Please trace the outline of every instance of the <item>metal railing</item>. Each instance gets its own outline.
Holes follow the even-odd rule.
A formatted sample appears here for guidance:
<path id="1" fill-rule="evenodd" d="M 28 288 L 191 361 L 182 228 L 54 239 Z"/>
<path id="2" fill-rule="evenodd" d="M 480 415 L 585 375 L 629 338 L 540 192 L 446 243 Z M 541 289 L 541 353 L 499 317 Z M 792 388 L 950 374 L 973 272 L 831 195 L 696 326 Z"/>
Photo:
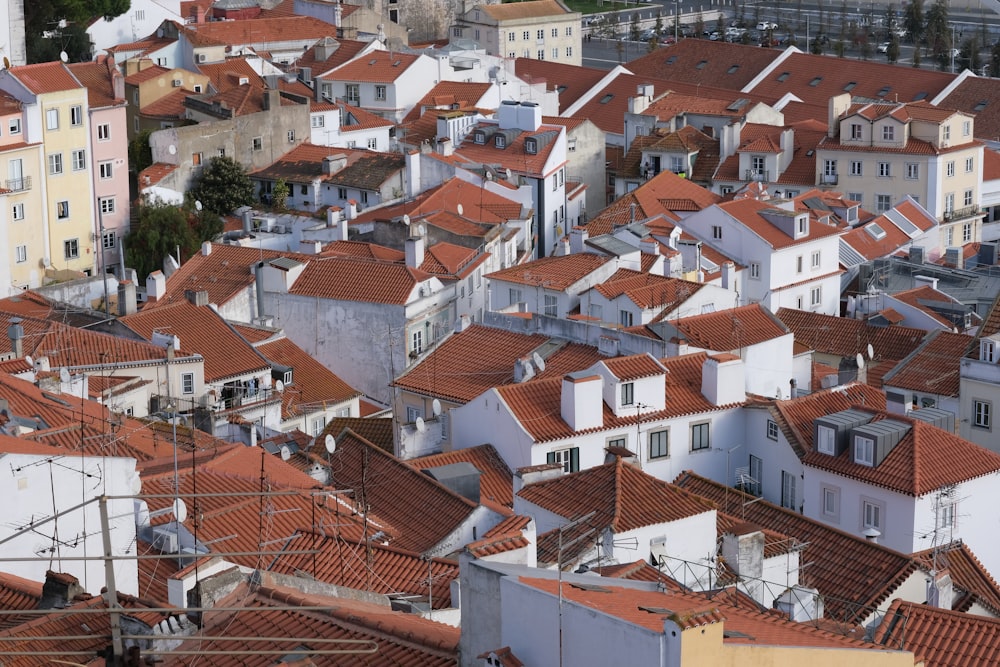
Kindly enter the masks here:
<path id="1" fill-rule="evenodd" d="M 5 182 L 5 188 L 9 191 L 13 192 L 31 190 L 31 177 L 29 176 L 19 178 L 13 179 L 7 179 Z"/>

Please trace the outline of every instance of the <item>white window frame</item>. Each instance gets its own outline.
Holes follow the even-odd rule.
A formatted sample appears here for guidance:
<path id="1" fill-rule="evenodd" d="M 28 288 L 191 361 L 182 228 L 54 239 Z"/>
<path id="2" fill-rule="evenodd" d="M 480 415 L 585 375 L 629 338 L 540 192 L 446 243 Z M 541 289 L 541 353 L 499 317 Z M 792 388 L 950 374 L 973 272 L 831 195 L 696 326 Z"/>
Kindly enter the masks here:
<path id="1" fill-rule="evenodd" d="M 194 373 L 181 373 L 181 388 L 182 394 L 189 395 L 194 394 L 195 386 Z"/>
<path id="2" fill-rule="evenodd" d="M 777 423 L 774 420 L 768 419 L 766 425 L 766 437 L 771 440 L 776 441 L 778 440 L 778 435 L 779 431 Z"/>
<path id="3" fill-rule="evenodd" d="M 46 118 L 46 130 L 51 131 L 59 129 L 59 110 L 56 108 L 51 108 L 46 110 L 45 114 Z"/>
<path id="4" fill-rule="evenodd" d="M 850 176 L 863 176 L 863 162 L 860 160 L 852 160 L 850 163 Z"/>
<path id="5" fill-rule="evenodd" d="M 27 245 L 18 245 L 15 249 L 15 256 L 16 263 L 23 263 L 27 261 Z"/>
<path id="6" fill-rule="evenodd" d="M 882 128 L 882 137 L 883 141 L 895 141 L 895 133 L 894 135 L 895 126 L 891 124 L 885 124 Z"/>
<path id="7" fill-rule="evenodd" d="M 756 280 L 760 280 L 761 275 L 760 272 L 761 266 L 759 262 L 750 262 L 750 278 Z"/>
<path id="8" fill-rule="evenodd" d="M 821 510 L 824 516 L 835 520 L 839 520 L 840 510 L 840 489 L 833 486 L 822 485 L 820 490 Z"/>
<path id="9" fill-rule="evenodd" d="M 15 221 L 19 221 L 25 219 L 25 207 L 23 202 L 17 202 L 12 205 L 12 219 Z"/>
<path id="10" fill-rule="evenodd" d="M 977 399 L 973 399 L 972 410 L 972 427 L 982 429 L 991 430 L 992 418 L 992 402 Z"/>
<path id="11" fill-rule="evenodd" d="M 873 528 L 881 532 L 884 524 L 884 505 L 876 500 L 862 497 L 862 501 L 860 505 L 861 516 L 860 517 L 860 525 L 863 531 Z"/>
<path id="12" fill-rule="evenodd" d="M 815 286 L 810 289 L 810 306 L 813 307 L 820 306 L 822 303 L 822 286 Z"/>
<path id="13" fill-rule="evenodd" d="M 63 174 L 64 169 L 61 151 L 60 152 L 52 153 L 47 156 L 48 167 L 50 175 L 54 175 Z"/>
<path id="14" fill-rule="evenodd" d="M 780 503 L 781 507 L 787 508 L 792 510 L 796 509 L 797 484 L 796 475 L 783 470 L 781 472 L 781 494 Z"/>
<path id="15" fill-rule="evenodd" d="M 562 465 L 564 473 L 570 473 L 579 471 L 579 447 L 565 447 L 548 452 L 546 456 L 547 463 L 554 463 Z"/>
<path id="16" fill-rule="evenodd" d="M 820 267 L 821 263 L 821 251 L 817 250 L 811 254 L 811 268 L 815 269 Z"/>
<path id="17" fill-rule="evenodd" d="M 635 405 L 634 388 L 634 382 L 625 382 L 620 385 L 620 391 L 621 405 L 624 407 Z"/>
<path id="18" fill-rule="evenodd" d="M 946 177 L 955 177 L 955 161 L 948 161 L 946 164 Z"/>
<path id="19" fill-rule="evenodd" d="M 970 173 L 974 171 L 974 157 L 967 157 L 965 161 L 965 172 Z"/>
<path id="20" fill-rule="evenodd" d="M 72 171 L 80 171 L 86 169 L 86 153 L 85 149 L 76 149 L 71 152 Z"/>
<path id="21" fill-rule="evenodd" d="M 886 161 L 881 161 L 877 163 L 877 176 L 881 178 L 891 178 L 891 163 Z"/>
<path id="22" fill-rule="evenodd" d="M 9 134 L 21 134 L 21 118 L 13 118 L 9 120 L 8 129 Z"/>
<path id="23" fill-rule="evenodd" d="M 554 295 L 546 294 L 543 297 L 543 314 L 547 316 L 556 317 L 558 314 L 558 297 Z"/>
<path id="24" fill-rule="evenodd" d="M 116 204 L 115 197 L 111 196 L 112 197 L 103 197 L 99 199 L 100 213 L 105 215 L 114 213 L 116 209 Z"/>
<path id="25" fill-rule="evenodd" d="M 110 136 L 111 128 L 110 124 L 105 123 L 97 126 L 97 139 L 102 142 L 110 140 Z"/>
<path id="26" fill-rule="evenodd" d="M 835 440 L 836 432 L 834 428 L 820 424 L 817 429 L 816 448 L 820 453 L 831 455 L 836 455 L 836 444 Z"/>
<path id="27" fill-rule="evenodd" d="M 102 248 L 105 250 L 114 250 L 117 246 L 117 236 L 115 230 L 105 231 L 102 237 Z"/>
<path id="28" fill-rule="evenodd" d="M 919 163 L 905 163 L 905 178 L 908 180 L 915 180 L 919 178 Z"/>
<path id="29" fill-rule="evenodd" d="M 61 200 L 56 202 L 57 220 L 64 220 L 69 219 L 70 215 L 70 208 L 68 200 Z"/>
<path id="30" fill-rule="evenodd" d="M 98 164 L 99 170 L 99 175 L 100 179 L 105 180 L 113 178 L 113 163 L 110 161 L 105 161 Z"/>
<path id="31" fill-rule="evenodd" d="M 690 451 L 709 451 L 711 448 L 711 422 L 701 422 L 690 424 Z M 695 436 L 697 430 L 698 436 Z"/>
<path id="32" fill-rule="evenodd" d="M 375 99 L 379 101 L 385 101 L 387 98 L 387 87 L 384 85 L 378 84 L 380 85 L 375 85 Z"/>
<path id="33" fill-rule="evenodd" d="M 82 105 L 72 105 L 70 109 L 71 126 L 77 127 L 83 125 L 82 109 Z"/>
<path id="34" fill-rule="evenodd" d="M 650 460 L 664 458 L 669 458 L 670 454 L 669 449 L 669 429 L 663 429 L 659 430 L 648 432 L 648 457 Z"/>
<path id="35" fill-rule="evenodd" d="M 852 443 L 854 463 L 870 467 L 874 467 L 874 458 L 875 440 L 862 435 L 855 435 Z"/>
<path id="36" fill-rule="evenodd" d="M 67 260 L 72 260 L 80 258 L 80 250 L 79 239 L 73 238 L 73 239 L 64 239 L 64 258 Z"/>

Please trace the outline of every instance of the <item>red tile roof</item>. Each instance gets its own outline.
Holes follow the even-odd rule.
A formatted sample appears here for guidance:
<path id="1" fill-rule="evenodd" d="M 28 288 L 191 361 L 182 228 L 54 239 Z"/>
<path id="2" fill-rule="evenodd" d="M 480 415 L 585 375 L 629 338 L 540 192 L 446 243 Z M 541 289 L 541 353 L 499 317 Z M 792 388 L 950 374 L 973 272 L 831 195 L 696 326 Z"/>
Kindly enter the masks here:
<path id="1" fill-rule="evenodd" d="M 718 41 L 684 39 L 675 44 L 654 51 L 629 62 L 626 68 L 639 75 L 658 78 L 671 82 L 698 84 L 741 92 L 762 70 L 784 55 L 781 51 Z"/>
<path id="2" fill-rule="evenodd" d="M 673 211 L 697 211 L 721 201 L 721 197 L 689 179 L 684 179 L 669 171 L 661 171 L 658 175 L 647 181 L 635 190 L 616 200 L 587 223 L 588 232 L 591 237 L 611 232 L 614 226 L 647 219 L 657 216 L 666 216 L 673 220 L 678 219 Z M 632 208 L 633 203 L 635 207 L 634 215 Z"/>
<path id="3" fill-rule="evenodd" d="M 500 270 L 486 275 L 489 280 L 532 286 L 543 287 L 549 290 L 564 291 L 579 281 L 584 279 L 599 268 L 611 261 L 611 257 L 590 253 L 578 253 L 568 255 L 544 257 L 527 263 Z"/>
<path id="4" fill-rule="evenodd" d="M 873 641 L 888 648 L 912 651 L 919 658 L 923 659 L 926 667 L 992 667 L 1000 662 L 1000 620 L 993 618 L 942 609 L 926 605 L 895 599 L 875 632 Z"/>
<path id="5" fill-rule="evenodd" d="M 421 57 L 415 54 L 385 51 L 374 51 L 344 64 L 321 75 L 324 80 L 349 81 L 362 81 L 372 83 L 393 83 L 401 76 Z"/>
<path id="6" fill-rule="evenodd" d="M 290 16 L 228 21 L 215 21 L 187 24 L 179 29 L 195 47 L 217 45 L 235 46 L 248 45 L 262 46 L 267 44 L 279 42 L 296 42 L 305 39 L 319 39 L 325 36 L 336 34 L 337 28 L 330 24 L 310 16 Z"/>
<path id="7" fill-rule="evenodd" d="M 605 70 L 596 68 L 577 66 L 549 61 L 541 61 L 531 58 L 516 58 L 514 62 L 515 68 L 515 75 L 530 84 L 547 83 L 546 89 L 558 91 L 559 112 L 563 113 L 609 73 Z"/>
<path id="8" fill-rule="evenodd" d="M 427 111 L 434 109 L 440 109 L 447 110 L 455 108 L 464 109 L 474 107 L 492 86 L 489 82 L 482 82 L 438 81 L 416 104 L 410 112 L 404 117 L 404 122 L 408 122 L 418 119 Z"/>
<path id="9" fill-rule="evenodd" d="M 498 123 L 481 123 L 470 129 L 464 140 L 455 147 L 455 158 L 477 164 L 487 164 L 496 166 L 502 172 L 506 167 L 516 174 L 523 174 L 535 177 L 545 176 L 552 172 L 544 172 L 547 166 L 552 169 L 559 165 L 547 165 L 556 141 L 536 141 L 537 151 L 530 154 L 525 148 L 525 140 L 529 137 L 547 136 L 551 137 L 566 133 L 562 125 L 540 125 L 538 129 L 533 131 L 513 130 L 516 134 L 508 138 L 504 148 L 498 148 L 493 140 L 488 138 L 484 144 L 477 144 L 472 139 L 472 133 L 476 128 L 483 127 L 490 129 L 499 128 Z"/>
<path id="10" fill-rule="evenodd" d="M 114 60 L 105 56 L 99 56 L 100 60 L 81 63 L 68 64 L 69 69 L 75 76 L 88 90 L 88 105 L 91 110 L 126 104 L 124 98 L 115 98 L 113 78 L 120 75 L 114 65 Z"/>
<path id="11" fill-rule="evenodd" d="M 800 583 L 817 588 L 824 597 L 826 615 L 830 619 L 852 623 L 863 621 L 900 586 L 917 568 L 915 561 L 903 554 L 807 518 L 796 511 L 780 507 L 686 471 L 674 482 L 685 489 L 714 501 L 723 511 L 792 537 L 806 547 L 800 554 L 800 562 L 811 564 L 800 571 Z M 856 567 L 858 563 L 865 563 L 863 568 Z"/>
<path id="12" fill-rule="evenodd" d="M 549 337 L 539 334 L 523 334 L 476 324 L 449 337 L 419 363 L 397 379 L 394 384 L 398 388 L 459 403 L 466 403 L 491 388 L 512 383 L 515 362 L 552 341 Z M 560 345 L 545 358 L 546 368 L 535 377 L 561 377 L 566 373 L 586 368 L 602 358 L 596 347 L 574 343 Z"/>
<path id="13" fill-rule="evenodd" d="M 558 559 L 560 535 L 562 540 L 562 565 L 568 565 L 581 555 L 591 550 L 607 531 L 618 534 L 680 520 L 713 511 L 713 504 L 645 473 L 633 464 L 617 456 L 613 462 L 525 486 L 517 493 L 521 499 L 567 520 L 594 513 L 593 517 L 567 530 L 556 529 L 538 536 L 537 553 L 539 563 L 555 564 Z"/>
<path id="14" fill-rule="evenodd" d="M 51 62 L 11 67 L 8 71 L 30 91 L 37 95 L 83 88 L 82 84 L 76 78 L 64 63 L 56 61 Z"/>
<path id="15" fill-rule="evenodd" d="M 162 163 L 154 163 L 142 171 L 139 175 L 138 180 L 140 188 L 145 188 L 159 183 L 168 175 L 177 169 L 177 165 L 173 165 Z"/>
<path id="16" fill-rule="evenodd" d="M 325 432 L 332 434 L 336 439 L 345 429 L 349 429 L 354 433 L 379 448 L 389 453 L 394 453 L 394 426 L 393 419 L 388 418 L 370 417 L 334 417 L 327 425 Z"/>
<path id="17" fill-rule="evenodd" d="M 692 347 L 718 352 L 729 352 L 777 338 L 789 334 L 788 328 L 772 314 L 758 303 L 731 309 L 696 315 L 665 322 L 657 326 L 670 326 Z"/>
<path id="18" fill-rule="evenodd" d="M 524 530 L 532 520 L 531 517 L 515 515 L 505 519 L 485 533 L 482 539 L 467 544 L 465 548 L 468 553 L 477 558 L 482 558 L 527 548 L 531 543 L 524 534 Z"/>
<path id="19" fill-rule="evenodd" d="M 412 269 L 401 263 L 334 257 L 324 258 L 318 257 L 308 263 L 288 293 L 332 300 L 400 305 L 408 303 L 415 292 L 419 283 L 429 278 L 430 274 L 416 269 Z"/>
<path id="20" fill-rule="evenodd" d="M 834 389 L 819 390 L 793 399 L 773 402 L 769 407 L 770 412 L 796 454 L 801 457 L 813 450 L 813 423 L 815 419 L 859 405 L 867 406 L 879 410 L 884 410 L 886 406 L 886 398 L 883 392 L 867 384 L 851 383 Z"/>
<path id="21" fill-rule="evenodd" d="M 995 614 L 1000 613 L 1000 586 L 965 543 L 959 541 L 940 547 L 933 548 L 913 554 L 927 570 L 942 571 L 946 568 L 952 579 L 953 585 L 964 593 L 951 607 L 957 611 L 968 611 L 973 604 L 979 604 L 990 610 Z"/>
<path id="22" fill-rule="evenodd" d="M 414 199 L 401 204 L 368 210 L 360 214 L 353 222 L 359 224 L 375 221 L 390 221 L 406 214 L 413 220 L 442 211 L 457 211 L 460 204 L 463 208 L 463 218 L 489 225 L 501 224 L 522 217 L 522 208 L 521 204 L 471 183 L 458 179 L 451 179 L 441 185 L 423 192 Z"/>
<path id="23" fill-rule="evenodd" d="M 878 327 L 868 324 L 864 321 L 781 307 L 775 314 L 793 333 L 797 342 L 804 344 L 817 352 L 847 358 L 853 358 L 860 353 L 867 355 L 867 346 L 871 344 L 874 351 L 874 360 L 899 361 L 918 348 L 928 332 L 921 329 L 900 326 Z"/>
<path id="24" fill-rule="evenodd" d="M 288 419 L 297 415 L 306 414 L 328 404 L 340 403 L 361 395 L 359 391 L 354 389 L 290 340 L 284 337 L 256 345 L 257 351 L 269 361 L 293 368 L 293 382 L 285 385 L 282 394 L 282 417 Z"/>
<path id="25" fill-rule="evenodd" d="M 316 44 L 305 50 L 300 58 L 296 61 L 295 66 L 300 72 L 302 68 L 309 67 L 313 76 L 319 75 L 343 64 L 356 56 L 371 43 L 357 40 L 343 39 L 338 40 L 328 36 L 317 41 L 318 44 L 332 50 L 327 58 L 322 60 L 318 59 Z"/>
<path id="26" fill-rule="evenodd" d="M 954 397 L 959 396 L 959 370 L 960 362 L 973 339 L 970 336 L 942 331 L 935 331 L 928 335 L 924 342 L 909 356 L 882 377 L 883 386 L 894 387 L 925 393 Z"/>
<path id="27" fill-rule="evenodd" d="M 479 482 L 481 498 L 485 498 L 506 507 L 513 507 L 513 474 L 491 443 L 475 447 L 462 449 L 405 460 L 406 464 L 418 470 L 464 462 L 472 464 L 481 474 Z"/>
<path id="28" fill-rule="evenodd" d="M 620 268 L 616 273 L 594 288 L 609 300 L 623 295 L 640 307 L 646 309 L 656 308 L 663 312 L 669 312 L 677 308 L 688 298 L 692 296 L 704 287 L 705 283 L 698 283 Z"/>
<path id="29" fill-rule="evenodd" d="M 42 583 L 26 579 L 7 573 L 0 573 L 0 609 L 5 611 L 24 610 L 32 610 L 37 609 L 42 597 Z M 0 631 L 12 627 L 37 617 L 30 615 L 22 616 L 5 614 L 0 617 Z"/>
<path id="30" fill-rule="evenodd" d="M 787 248 L 798 244 L 810 242 L 820 238 L 835 236 L 841 232 L 836 227 L 819 223 L 809 224 L 809 234 L 796 239 L 789 235 L 765 218 L 762 214 L 775 209 L 770 203 L 749 198 L 719 203 L 718 207 L 734 218 L 740 223 L 775 249 Z M 781 209 L 782 214 L 786 215 L 790 212 Z"/>

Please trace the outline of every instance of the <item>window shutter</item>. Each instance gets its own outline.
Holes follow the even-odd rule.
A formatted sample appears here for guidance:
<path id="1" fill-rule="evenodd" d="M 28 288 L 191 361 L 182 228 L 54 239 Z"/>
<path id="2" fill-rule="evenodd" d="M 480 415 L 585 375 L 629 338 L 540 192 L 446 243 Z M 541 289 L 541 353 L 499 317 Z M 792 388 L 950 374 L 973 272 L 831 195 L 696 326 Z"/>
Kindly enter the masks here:
<path id="1" fill-rule="evenodd" d="M 579 470 L 579 447 L 574 447 L 570 449 L 570 471 L 574 472 Z"/>

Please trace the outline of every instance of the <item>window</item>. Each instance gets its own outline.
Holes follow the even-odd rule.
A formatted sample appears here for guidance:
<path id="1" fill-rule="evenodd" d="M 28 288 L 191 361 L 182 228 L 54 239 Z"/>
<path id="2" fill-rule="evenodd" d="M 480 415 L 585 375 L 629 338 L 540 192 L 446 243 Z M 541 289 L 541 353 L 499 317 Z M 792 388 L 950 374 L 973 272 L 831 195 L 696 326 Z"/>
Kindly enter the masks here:
<path id="1" fill-rule="evenodd" d="M 810 289 L 810 306 L 815 307 L 821 305 L 822 299 L 821 286 L 817 286 Z"/>
<path id="2" fill-rule="evenodd" d="M 786 508 L 795 509 L 796 497 L 796 477 L 792 474 L 782 470 L 781 477 L 781 506 Z"/>
<path id="3" fill-rule="evenodd" d="M 620 310 L 619 315 L 619 322 L 621 326 L 625 327 L 629 327 L 633 326 L 633 313 L 627 310 Z"/>
<path id="4" fill-rule="evenodd" d="M 859 206 L 859 207 L 863 205 L 863 193 L 855 192 L 853 193 L 848 193 L 847 198 L 851 201 L 856 202 Z"/>
<path id="5" fill-rule="evenodd" d="M 974 158 L 968 157 L 965 161 L 965 172 L 970 173 L 974 170 Z"/>
<path id="6" fill-rule="evenodd" d="M 938 508 L 937 515 L 937 529 L 949 529 L 954 527 L 956 514 L 954 502 L 948 499 L 942 501 Z"/>
<path id="7" fill-rule="evenodd" d="M 513 305 L 519 303 L 523 301 L 523 295 L 521 289 L 515 288 L 509 288 L 509 303 Z"/>
<path id="8" fill-rule="evenodd" d="M 71 156 L 72 169 L 75 171 L 85 170 L 86 166 L 86 157 L 85 150 L 80 149 L 72 151 Z"/>
<path id="9" fill-rule="evenodd" d="M 829 176 L 837 176 L 837 160 L 824 160 L 824 175 Z"/>
<path id="10" fill-rule="evenodd" d="M 526 40 L 524 41 L 530 40 L 530 32 L 528 31 L 523 31 L 522 36 L 523 40 Z"/>
<path id="11" fill-rule="evenodd" d="M 511 31 L 507 33 L 507 41 L 516 41 L 516 33 L 512 31 Z"/>
<path id="12" fill-rule="evenodd" d="M 874 466 L 874 441 L 873 439 L 857 435 L 854 439 L 854 462 L 861 465 Z"/>
<path id="13" fill-rule="evenodd" d="M 919 178 L 919 165 L 916 163 L 906 163 L 905 168 L 905 178 L 910 180 L 914 180 Z"/>
<path id="14" fill-rule="evenodd" d="M 579 469 L 579 447 L 572 447 L 553 451 L 547 453 L 547 463 L 556 463 L 562 465 L 565 473 L 577 472 Z"/>
<path id="15" fill-rule="evenodd" d="M 891 206 L 891 195 L 885 194 L 876 194 L 876 211 L 881 213 L 890 210 Z"/>
<path id="16" fill-rule="evenodd" d="M 978 428 L 991 429 L 991 403 L 986 401 L 973 400 L 973 426 Z"/>
<path id="17" fill-rule="evenodd" d="M 288 143 L 294 143 L 295 141 L 295 131 L 293 130 L 288 130 L 286 134 L 287 139 Z M 201 156 L 200 152 L 198 155 Z M 199 162 L 200 164 L 200 160 L 199 158 Z"/>
<path id="18" fill-rule="evenodd" d="M 53 153 L 48 156 L 49 173 L 54 175 L 63 173 L 63 168 L 62 153 Z"/>
<path id="19" fill-rule="evenodd" d="M 83 121 L 82 116 L 82 107 L 79 105 L 75 105 L 70 108 L 71 126 L 78 126 L 82 125 Z"/>
<path id="20" fill-rule="evenodd" d="M 346 200 L 348 197 L 348 193 L 346 188 L 344 188 L 340 187 L 339 189 L 338 187 L 338 198 L 341 200 Z"/>
<path id="21" fill-rule="evenodd" d="M 540 40 L 544 40 L 544 29 L 540 29 L 536 31 L 536 38 Z"/>
<path id="22" fill-rule="evenodd" d="M 634 383 L 629 382 L 621 384 L 621 405 L 626 406 L 634 405 Z"/>
<path id="23" fill-rule="evenodd" d="M 377 139 L 378 138 L 374 137 L 373 138 L 369 138 L 367 141 L 367 148 L 371 150 L 376 150 L 377 148 Z"/>
<path id="24" fill-rule="evenodd" d="M 875 529 L 881 531 L 882 523 L 882 506 L 875 502 L 868 500 L 862 500 L 862 529 Z"/>
<path id="25" fill-rule="evenodd" d="M 102 124 L 97 126 L 97 136 L 99 141 L 106 141 L 110 140 L 110 124 Z"/>
<path id="26" fill-rule="evenodd" d="M 821 251 L 814 251 L 811 256 L 811 268 L 815 269 L 820 267 L 821 263 Z"/>
<path id="27" fill-rule="evenodd" d="M 18 245 L 15 252 L 16 258 L 16 263 L 23 263 L 27 261 L 27 245 Z"/>
<path id="28" fill-rule="evenodd" d="M 649 455 L 649 459 L 663 458 L 669 456 L 669 432 L 667 429 L 648 433 Z"/>
<path id="29" fill-rule="evenodd" d="M 760 280 L 760 272 L 761 266 L 759 262 L 750 262 L 750 278 L 756 280 Z"/>
<path id="30" fill-rule="evenodd" d="M 112 231 L 104 233 L 102 237 L 102 245 L 103 249 L 108 250 L 115 249 L 117 246 L 116 232 Z"/>
<path id="31" fill-rule="evenodd" d="M 618 437 L 608 438 L 606 442 L 606 448 L 612 448 L 627 449 L 627 440 L 625 436 Z"/>
<path id="32" fill-rule="evenodd" d="M 57 219 L 67 219 L 69 216 L 69 203 L 67 200 L 57 201 Z"/>
<path id="33" fill-rule="evenodd" d="M 25 210 L 23 201 L 12 205 L 12 217 L 15 221 L 19 220 L 23 220 L 25 216 Z"/>
<path id="34" fill-rule="evenodd" d="M 544 61 L 545 59 L 545 50 L 543 49 L 538 49 L 537 51 L 536 58 L 537 60 Z"/>
<path id="35" fill-rule="evenodd" d="M 415 329 L 411 335 L 411 353 L 416 354 L 422 353 L 423 349 L 423 331 L 420 329 Z"/>
<path id="36" fill-rule="evenodd" d="M 181 376 L 181 388 L 183 394 L 194 394 L 194 373 L 183 373 Z"/>
<path id="37" fill-rule="evenodd" d="M 949 193 L 945 195 L 944 202 L 944 208 L 945 212 L 950 213 L 954 211 L 954 205 L 955 197 L 954 193 Z"/>
<path id="38" fill-rule="evenodd" d="M 552 50 L 551 56 L 553 60 L 558 60 L 559 55 L 559 49 L 554 47 Z"/>
<path id="39" fill-rule="evenodd" d="M 136 116 L 133 120 L 134 131 L 137 133 L 140 131 L 140 120 L 138 116 Z"/>
<path id="40" fill-rule="evenodd" d="M 879 177 L 891 177 L 891 163 L 887 162 L 879 162 L 878 165 L 878 173 L 877 171 Z"/>
<path id="41" fill-rule="evenodd" d="M 262 150 L 262 137 L 254 137 L 252 140 L 251 151 L 258 151 Z"/>
<path id="42" fill-rule="evenodd" d="M 565 28 L 565 36 L 572 36 L 573 32 L 573 28 L 569 26 Z"/>
<path id="43" fill-rule="evenodd" d="M 945 233 L 946 239 L 946 247 L 952 247 L 954 244 L 954 228 L 952 227 L 947 228 Z"/>
<path id="44" fill-rule="evenodd" d="M 320 435 L 325 427 L 325 417 L 319 417 L 311 420 L 311 433 L 314 437 Z"/>
<path id="45" fill-rule="evenodd" d="M 817 432 L 816 449 L 821 453 L 829 455 L 836 455 L 835 438 L 835 430 L 829 426 L 818 425 Z"/>
<path id="46" fill-rule="evenodd" d="M 103 162 L 99 163 L 99 174 L 101 179 L 108 179 L 112 178 L 113 174 L 113 165 L 110 161 L 108 162 Z M 200 164 L 200 158 L 199 161 Z"/>
<path id="47" fill-rule="evenodd" d="M 691 451 L 706 450 L 710 448 L 710 423 L 693 424 L 691 427 Z"/>
<path id="48" fill-rule="evenodd" d="M 862 126 L 859 124 L 850 124 L 850 138 L 853 140 L 858 140 L 862 139 Z"/>
<path id="49" fill-rule="evenodd" d="M 368 202 L 369 195 L 368 191 L 360 191 L 360 202 L 363 204 L 367 204 Z"/>
<path id="50" fill-rule="evenodd" d="M 225 157 L 226 153 L 225 148 L 219 148 L 217 152 L 218 157 Z"/>
<path id="51" fill-rule="evenodd" d="M 18 118 L 14 118 L 9 120 L 9 134 L 21 134 L 21 120 Z"/>
<path id="52" fill-rule="evenodd" d="M 973 189 L 969 189 L 964 192 L 963 199 L 963 205 L 967 207 L 973 205 L 974 200 Z"/>
<path id="53" fill-rule="evenodd" d="M 824 515 L 835 518 L 839 516 L 839 490 L 833 487 L 828 487 L 824 486 L 821 490 L 822 498 L 822 510 Z"/>
<path id="54" fill-rule="evenodd" d="M 75 259 L 79 258 L 79 244 L 78 239 L 69 239 L 64 241 L 64 255 L 67 260 Z"/>
<path id="55" fill-rule="evenodd" d="M 544 315 L 553 317 L 557 316 L 557 297 L 555 296 L 546 294 L 543 298 L 544 302 Z"/>
<path id="56" fill-rule="evenodd" d="M 453 36 L 456 37 L 462 37 L 462 28 L 459 26 L 457 26 L 453 28 Z"/>
<path id="57" fill-rule="evenodd" d="M 885 141 L 894 141 L 894 133 L 895 127 L 892 125 L 884 125 L 882 128 L 882 139 Z"/>
<path id="58" fill-rule="evenodd" d="M 767 438 L 773 440 L 777 441 L 778 437 L 778 427 L 775 421 L 768 419 L 766 426 L 766 430 Z"/>
<path id="59" fill-rule="evenodd" d="M 382 101 L 386 100 L 386 85 L 375 85 L 375 99 Z"/>
<path id="60" fill-rule="evenodd" d="M 803 257 L 801 256 L 797 256 L 796 261 L 796 269 L 797 273 L 802 273 L 803 271 Z"/>
<path id="61" fill-rule="evenodd" d="M 722 227 L 717 225 L 712 225 L 712 238 L 718 240 L 722 239 Z"/>
<path id="62" fill-rule="evenodd" d="M 559 33 L 558 28 L 552 28 L 550 33 L 552 37 L 558 37 Z"/>
<path id="63" fill-rule="evenodd" d="M 310 121 L 312 128 L 323 128 L 325 125 L 325 117 L 321 115 L 312 115 Z"/>
<path id="64" fill-rule="evenodd" d="M 59 113 L 58 109 L 47 109 L 46 112 L 46 130 L 57 130 L 59 126 Z"/>
<path id="65" fill-rule="evenodd" d="M 953 177 L 955 174 L 955 161 L 950 161 L 946 163 L 946 177 Z"/>
<path id="66" fill-rule="evenodd" d="M 942 128 L 942 137 L 944 141 L 950 140 L 950 125 L 944 125 Z"/>
<path id="67" fill-rule="evenodd" d="M 858 160 L 850 161 L 850 176 L 863 176 L 863 162 Z"/>
<path id="68" fill-rule="evenodd" d="M 744 490 L 752 495 L 760 497 L 762 492 L 763 460 L 759 457 L 750 454 L 749 459 L 749 475 L 750 479 L 745 481 L 742 485 Z"/>
<path id="69" fill-rule="evenodd" d="M 962 227 L 962 239 L 963 243 L 967 243 L 971 241 L 972 235 L 972 227 L 971 223 L 964 223 Z"/>
<path id="70" fill-rule="evenodd" d="M 306 185 L 300 185 L 300 195 L 304 196 L 308 195 L 308 186 Z"/>

